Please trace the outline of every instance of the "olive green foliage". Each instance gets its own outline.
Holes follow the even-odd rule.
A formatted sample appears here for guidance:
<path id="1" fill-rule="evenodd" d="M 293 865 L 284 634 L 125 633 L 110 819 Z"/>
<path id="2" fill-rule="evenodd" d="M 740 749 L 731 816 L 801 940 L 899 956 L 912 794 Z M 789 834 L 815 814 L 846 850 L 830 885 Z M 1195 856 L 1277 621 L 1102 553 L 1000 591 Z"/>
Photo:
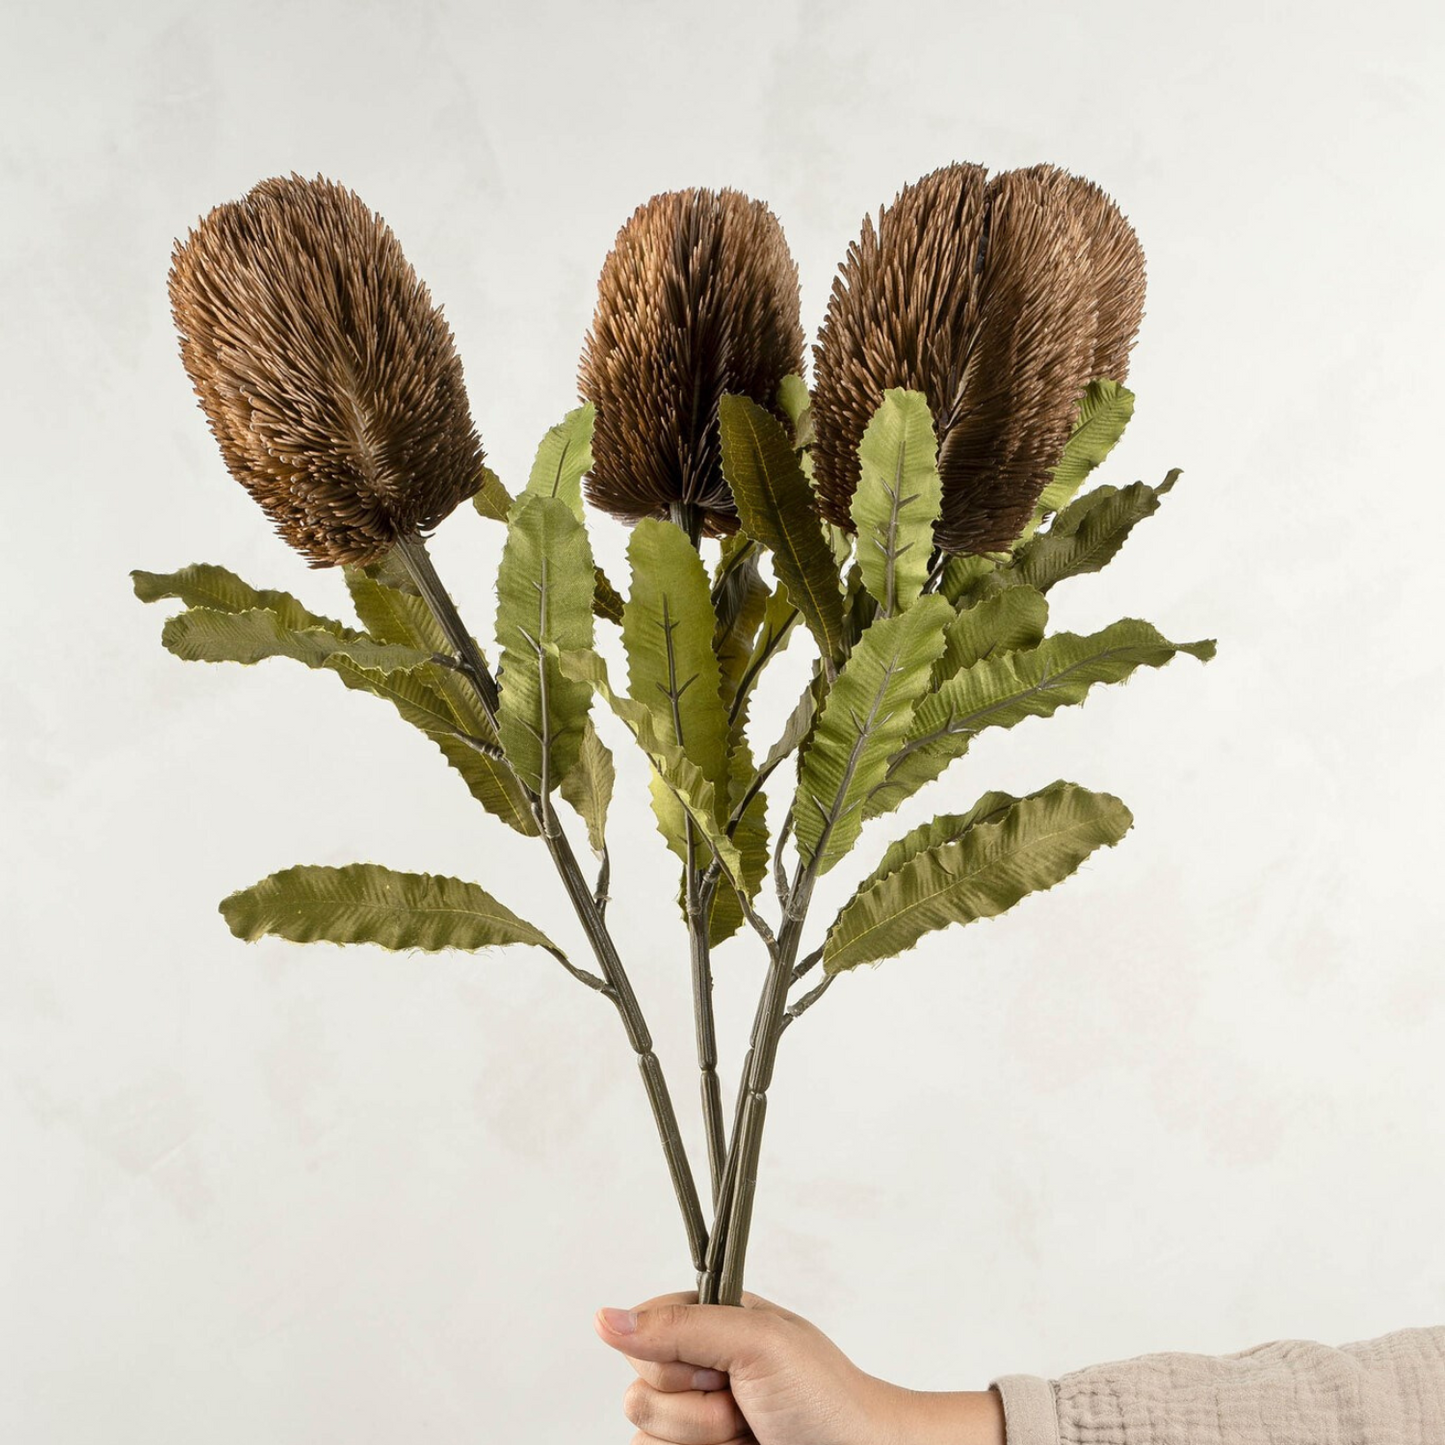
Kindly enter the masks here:
<path id="1" fill-rule="evenodd" d="M 138 598 L 182 604 L 161 630 L 163 646 L 186 661 L 253 663 L 283 657 L 387 702 L 435 744 L 487 813 L 525 836 L 564 828 L 553 799 L 569 805 L 608 880 L 607 823 L 618 772 L 610 746 L 636 744 L 648 770 L 657 826 L 680 867 L 679 899 L 709 947 L 765 923 L 758 912 L 771 862 L 784 903 L 805 906 L 812 880 L 845 862 L 875 820 L 943 776 L 981 733 L 1048 716 L 1183 653 L 1208 660 L 1213 642 L 1175 643 L 1132 617 L 1087 634 L 1049 630 L 1051 589 L 1106 565 L 1175 483 L 1086 486 L 1132 416 L 1133 394 L 1105 377 L 1088 388 L 1074 433 L 1030 523 L 1006 553 L 948 557 L 933 545 L 941 498 L 933 419 L 920 392 L 886 391 L 861 441 L 852 535 L 823 523 L 811 487 L 809 391 L 796 376 L 779 390 L 779 416 L 743 397 L 724 397 L 719 410 L 721 457 L 742 529 L 719 543 L 696 544 L 672 521 L 644 520 L 631 529 L 625 596 L 595 567 L 582 483 L 592 464 L 593 406 L 578 407 L 547 433 L 516 496 L 489 470 L 472 500 L 476 514 L 503 529 L 494 639 L 479 638 L 478 658 L 495 657 L 498 693 L 491 708 L 399 558 L 343 569 L 357 625 L 314 612 L 285 592 L 255 589 L 219 566 L 131 574 Z M 1023 798 L 986 790 L 965 812 L 943 813 L 894 840 L 825 931 L 812 957 L 831 976 L 905 952 L 930 932 L 998 914 L 1069 876 L 1095 850 L 1118 843 L 1133 821 L 1122 801 L 1059 781 Z M 560 947 L 473 882 L 357 865 L 287 868 L 226 899 L 221 909 L 235 934 L 425 950 L 530 944 L 565 958 Z M 777 738 L 752 737 L 751 702 L 765 673 L 790 666 L 797 702 Z M 654 865 L 626 862 L 629 889 Z"/>

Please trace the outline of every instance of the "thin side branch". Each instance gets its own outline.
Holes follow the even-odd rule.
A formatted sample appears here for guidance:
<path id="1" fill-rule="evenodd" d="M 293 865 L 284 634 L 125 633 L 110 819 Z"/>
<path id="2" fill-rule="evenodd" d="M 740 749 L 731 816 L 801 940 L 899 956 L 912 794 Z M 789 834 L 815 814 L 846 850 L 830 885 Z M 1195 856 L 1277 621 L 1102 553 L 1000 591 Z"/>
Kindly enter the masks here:
<path id="1" fill-rule="evenodd" d="M 790 982 L 795 983 L 801 980 L 821 960 L 824 949 L 822 944 L 818 946 L 794 967 Z"/>
<path id="2" fill-rule="evenodd" d="M 825 993 L 837 975 L 828 973 L 821 982 L 786 1010 L 779 1029 L 786 1029 L 792 1021 L 799 1017 L 818 999 Z"/>

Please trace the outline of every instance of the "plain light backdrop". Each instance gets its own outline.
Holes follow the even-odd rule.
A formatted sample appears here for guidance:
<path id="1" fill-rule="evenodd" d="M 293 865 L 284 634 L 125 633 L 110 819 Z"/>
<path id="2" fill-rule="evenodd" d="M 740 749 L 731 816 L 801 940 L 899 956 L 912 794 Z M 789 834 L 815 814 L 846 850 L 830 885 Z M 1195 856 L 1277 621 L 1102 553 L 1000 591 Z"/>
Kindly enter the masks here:
<path id="1" fill-rule="evenodd" d="M 158 646 L 166 608 L 134 601 L 127 572 L 213 560 L 334 614 L 347 607 L 341 576 L 304 568 L 224 470 L 180 368 L 164 290 L 171 242 L 211 206 L 290 170 L 342 179 L 385 215 L 454 324 L 489 461 L 516 485 L 543 430 L 575 403 L 575 365 L 603 255 L 635 205 L 669 187 L 733 184 L 775 207 L 800 265 L 809 332 L 862 215 L 938 164 L 1055 162 L 1100 181 L 1131 217 L 1149 254 L 1149 305 L 1131 376 L 1138 414 L 1102 481 L 1183 479 L 1106 574 L 1059 589 L 1055 623 L 1078 629 L 1141 615 L 1175 638 L 1217 637 L 1217 661 L 1179 660 L 1058 717 L 990 737 L 831 877 L 818 920 L 892 835 L 995 786 L 1025 791 L 1062 776 L 1124 797 L 1136 829 L 1061 889 L 840 982 L 784 1039 L 762 1167 L 749 1285 L 817 1321 L 867 1370 L 918 1388 L 977 1388 L 1002 1371 L 1050 1372 L 1158 1349 L 1225 1351 L 1288 1335 L 1339 1342 L 1445 1319 L 1445 988 L 1441 645 L 1442 19 L 1433 5 L 725 4 L 15 4 L 0 19 L 0 406 L 4 406 L 3 965 L 0 969 L 0 1437 L 42 1445 L 625 1439 L 625 1365 L 592 1337 L 592 1311 L 694 1284 L 647 1107 L 614 1012 L 539 952 L 434 956 L 234 941 L 215 910 L 220 897 L 284 865 L 362 860 L 477 878 L 523 914 L 576 939 L 545 857 L 479 811 L 430 745 L 379 704 L 283 661 L 248 669 L 181 664 Z M 685 949 L 638 756 L 626 753 L 613 827 L 617 927 L 702 1169 Z M 434 551 L 475 630 L 488 634 L 499 533 L 465 509 L 439 531 Z M 730 1098 L 763 965 L 744 941 L 717 955 L 725 1086 Z M 800 645 L 759 712 L 778 724 L 804 659 Z M 625 532 L 599 521 L 597 549 L 618 576 Z"/>

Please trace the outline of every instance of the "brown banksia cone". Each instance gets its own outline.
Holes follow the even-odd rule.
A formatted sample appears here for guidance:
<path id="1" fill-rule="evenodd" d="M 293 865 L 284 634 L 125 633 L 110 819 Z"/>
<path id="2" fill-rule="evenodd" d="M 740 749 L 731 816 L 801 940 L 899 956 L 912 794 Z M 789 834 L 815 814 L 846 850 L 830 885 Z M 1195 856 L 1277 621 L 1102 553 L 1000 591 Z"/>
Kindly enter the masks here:
<path id="1" fill-rule="evenodd" d="M 779 415 L 776 396 L 783 376 L 801 372 L 803 357 L 798 274 L 779 223 L 768 207 L 735 191 L 688 190 L 657 195 L 638 208 L 622 228 L 601 272 L 596 310 L 579 368 L 579 391 L 597 409 L 588 497 L 593 504 L 623 520 L 668 516 L 674 502 L 696 509 L 709 535 L 729 534 L 738 527 L 735 505 L 722 474 L 717 409 L 723 394 L 742 394 Z"/>
<path id="2" fill-rule="evenodd" d="M 1060 458 L 1088 383 L 1100 378 L 1123 382 L 1144 306 L 1144 257 L 1133 228 L 1095 184 L 1047 164 L 988 177 L 981 166 L 957 164 L 936 171 L 902 190 L 850 247 L 837 275 L 814 357 L 815 474 L 823 511 L 834 524 L 851 527 L 850 506 L 859 479 L 858 444 L 886 388 L 903 387 L 924 393 L 934 417 L 944 498 L 935 540 L 949 553 L 1005 550 L 1022 531 Z"/>
<path id="3" fill-rule="evenodd" d="M 388 226 L 351 191 L 326 180 L 294 177 L 264 180 L 239 201 L 217 206 L 175 249 L 168 287 L 185 366 L 229 469 L 270 517 L 280 535 L 317 567 L 378 560 L 401 536 L 434 526 L 481 485 L 482 457 L 451 332 Z"/>

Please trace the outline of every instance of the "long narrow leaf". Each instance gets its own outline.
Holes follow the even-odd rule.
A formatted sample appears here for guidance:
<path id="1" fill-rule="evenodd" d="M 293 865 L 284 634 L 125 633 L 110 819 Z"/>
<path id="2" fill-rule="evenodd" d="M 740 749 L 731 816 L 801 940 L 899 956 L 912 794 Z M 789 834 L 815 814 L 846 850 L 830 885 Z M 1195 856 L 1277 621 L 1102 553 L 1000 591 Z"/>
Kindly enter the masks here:
<path id="1" fill-rule="evenodd" d="M 536 792 L 550 792 L 576 762 L 591 699 L 590 689 L 560 672 L 556 650 L 589 649 L 593 639 L 592 601 L 593 561 L 585 530 L 564 498 L 534 495 L 521 498 L 512 513 L 498 576 L 497 635 L 502 649 L 499 729 L 506 756 L 526 784 Z"/>
<path id="2" fill-rule="evenodd" d="M 750 898 L 755 895 L 767 872 L 769 857 L 769 836 L 766 819 L 767 797 L 759 788 L 750 796 L 732 836 L 739 855 L 743 896 Z M 733 935 L 744 921 L 737 889 L 726 879 L 720 879 L 709 918 L 709 943 L 714 947 Z M 751 752 L 743 739 L 730 755 L 729 802 L 734 805 L 741 801 L 755 774 Z"/>
<path id="3" fill-rule="evenodd" d="M 511 495 L 494 472 L 490 468 L 482 467 L 482 485 L 472 499 L 475 510 L 486 519 L 506 523 L 513 503 Z"/>
<path id="4" fill-rule="evenodd" d="M 840 912 L 825 941 L 822 967 L 830 975 L 896 955 L 912 947 L 929 932 L 1003 913 L 1029 894 L 1047 889 L 1069 877 L 1096 848 L 1117 844 L 1132 824 L 1132 816 L 1120 799 L 1058 782 L 1036 794 L 1001 807 L 989 806 L 954 838 L 909 850 L 893 869 L 861 889 Z"/>
<path id="5" fill-rule="evenodd" d="M 327 659 L 325 669 L 336 672 L 347 687 L 382 697 L 394 706 L 403 719 L 427 735 L 465 781 L 471 794 L 486 810 L 523 835 L 534 836 L 539 832 L 529 799 L 509 765 L 500 757 L 496 738 L 463 688 L 458 694 L 452 690 L 458 680 L 431 662 L 414 668 L 389 670 L 361 667 L 343 653 Z"/>
<path id="6" fill-rule="evenodd" d="M 738 675 L 729 706 L 731 735 L 734 741 L 743 735 L 746 727 L 751 697 L 766 668 L 787 646 L 801 615 L 789 600 L 785 591 L 780 587 L 768 596 L 764 604 L 763 616 L 747 659 Z"/>
<path id="7" fill-rule="evenodd" d="M 1002 591 L 958 612 L 946 629 L 944 653 L 935 667 L 934 678 L 935 687 L 948 677 L 991 656 L 1036 647 L 1043 639 L 1048 619 L 1048 604 L 1043 595 L 1030 587 L 1020 586 Z"/>
<path id="8" fill-rule="evenodd" d="M 405 568 L 396 560 L 395 553 L 390 553 L 379 562 L 362 567 L 348 566 L 342 568 L 355 612 L 369 634 L 381 641 L 409 645 L 429 654 L 451 655 L 452 648 L 445 632 L 416 588 Z"/>
<path id="9" fill-rule="evenodd" d="M 589 401 L 568 413 L 563 420 L 549 429 L 538 448 L 526 488 L 527 494 L 559 497 L 566 501 L 579 522 L 584 520 L 581 479 L 592 466 L 591 446 L 595 422 L 595 406 Z"/>
<path id="10" fill-rule="evenodd" d="M 1039 499 L 1039 509 L 1046 513 L 1058 512 L 1072 500 L 1092 471 L 1104 461 L 1122 436 L 1133 414 L 1135 401 L 1134 393 L 1115 381 L 1100 378 L 1090 384 L 1081 402 L 1078 418 L 1067 442 L 1060 462 Z"/>
<path id="11" fill-rule="evenodd" d="M 192 603 L 191 609 L 168 620 L 161 637 L 165 646 L 187 660 L 255 662 L 268 657 L 285 657 L 338 675 L 347 687 L 386 698 L 406 721 L 430 736 L 481 806 L 519 832 L 531 836 L 538 830 L 525 795 L 505 763 L 495 756 L 497 737 L 463 679 L 429 660 L 440 636 L 420 598 L 407 593 L 386 559 L 378 568 L 344 570 L 361 615 L 383 635 L 376 637 L 315 616 L 286 594 L 254 590 L 224 569 L 200 565 L 169 576 L 142 574 L 137 593 L 156 598 L 173 596 Z M 242 605 L 263 600 L 274 602 L 282 611 Z"/>
<path id="12" fill-rule="evenodd" d="M 886 617 L 908 608 L 920 595 L 928 576 L 934 525 L 941 509 L 942 489 L 936 464 L 937 444 L 928 403 L 921 393 L 895 388 L 889 389 L 866 427 L 859 447 L 860 479 L 852 500 L 851 513 L 857 532 L 857 559 L 865 585 Z"/>
<path id="13" fill-rule="evenodd" d="M 837 566 L 825 539 L 814 495 L 785 432 L 772 415 L 746 397 L 724 395 L 718 407 L 723 467 L 747 534 L 770 550 L 778 579 L 816 639 L 820 652 L 830 665 L 840 657 L 843 643 L 842 596 Z"/>
<path id="14" fill-rule="evenodd" d="M 321 667 L 332 655 L 345 654 L 360 665 L 386 670 L 409 667 L 428 661 L 431 656 L 412 647 L 378 642 L 363 634 L 346 635 L 320 627 L 296 628 L 285 626 L 275 612 L 265 609 L 237 612 L 224 612 L 204 607 L 192 607 L 168 619 L 162 630 L 162 644 L 167 650 L 186 661 L 227 662 L 250 665 L 272 657 L 286 657 L 310 667 Z"/>
<path id="15" fill-rule="evenodd" d="M 499 738 L 471 683 L 457 670 L 440 664 L 422 669 L 413 669 L 404 682 L 398 676 L 381 685 L 375 672 L 359 671 L 342 680 L 388 697 L 405 719 L 432 736 L 450 764 L 463 775 L 472 793 L 487 810 L 527 836 L 538 831 L 529 800 L 505 761 L 477 748 L 477 743 L 499 745 Z M 355 611 L 372 636 L 384 641 L 410 645 L 422 652 L 446 658 L 453 651 L 449 640 L 403 566 L 392 552 L 375 565 L 343 568 Z"/>
<path id="16" fill-rule="evenodd" d="M 546 934 L 520 918 L 476 884 L 445 876 L 400 872 L 379 865 L 358 863 L 341 867 L 299 866 L 283 870 L 226 898 L 219 907 L 233 935 L 250 942 L 269 935 L 297 942 L 370 943 L 394 950 L 476 949 L 511 944 L 529 944 L 562 956 Z"/>
<path id="17" fill-rule="evenodd" d="M 577 761 L 560 782 L 560 794 L 578 814 L 586 826 L 589 842 L 594 854 L 601 856 L 605 849 L 605 830 L 615 779 L 615 770 L 611 752 L 597 734 L 590 716 L 585 725 Z"/>
<path id="18" fill-rule="evenodd" d="M 661 736 L 678 745 L 709 781 L 720 803 L 726 799 L 728 771 L 728 720 L 721 696 L 719 663 L 713 648 L 714 619 L 708 579 L 699 555 L 682 530 L 670 522 L 644 518 L 634 526 L 628 546 L 632 583 L 623 616 L 622 637 L 627 657 L 629 695 L 652 710 Z"/>
<path id="19" fill-rule="evenodd" d="M 740 540 L 747 550 L 741 561 L 729 566 L 725 574 L 715 580 L 712 591 L 715 615 L 713 645 L 720 673 L 720 689 L 724 706 L 731 707 L 747 667 L 770 594 L 769 587 L 762 577 L 758 565 L 756 548 L 742 533 L 724 542 L 724 548 Z"/>
<path id="20" fill-rule="evenodd" d="M 717 857 L 728 878 L 741 882 L 743 871 L 738 851 L 717 821 L 718 806 L 711 783 L 681 749 L 658 728 L 654 712 L 647 706 L 612 690 L 604 660 L 597 653 L 590 651 L 562 652 L 557 659 L 563 676 L 585 684 L 606 702 L 616 717 L 624 723 L 647 755 L 662 782 L 677 799 L 707 849 Z"/>
<path id="21" fill-rule="evenodd" d="M 356 637 L 360 634 L 333 619 L 313 613 L 291 594 L 281 591 L 255 589 L 226 568 L 211 564 L 193 564 L 166 575 L 135 569 L 130 574 L 136 596 L 145 603 L 174 598 L 189 606 L 230 613 L 263 610 L 274 612 L 283 626 L 296 629 L 323 629 L 343 637 Z"/>
<path id="22" fill-rule="evenodd" d="M 888 764 L 885 776 L 868 800 L 868 817 L 890 811 L 939 774 L 967 749 L 973 737 L 988 727 L 1007 728 L 1030 716 L 1048 716 L 1061 707 L 1082 704 L 1095 684 L 1124 682 L 1139 666 L 1161 667 L 1182 651 L 1205 661 L 1215 654 L 1212 640 L 1179 645 L 1166 640 L 1147 622 L 1126 618 L 1093 635 L 1053 634 L 1033 649 L 990 657 L 953 675 L 915 708 L 905 742 Z"/>
<path id="23" fill-rule="evenodd" d="M 985 574 L 975 583 L 968 597 L 975 600 L 1006 588 L 1021 585 L 1030 586 L 1043 593 L 1066 578 L 1099 571 L 1115 557 L 1138 522 L 1154 514 L 1180 474 L 1176 468 L 1156 488 L 1139 482 L 1120 489 L 1104 485 L 1083 494 L 1057 515 L 1049 529 L 1034 536 L 1020 550 L 1012 562 Z"/>
<path id="24" fill-rule="evenodd" d="M 898 617 L 877 620 L 865 631 L 828 693 L 802 763 L 794 811 L 794 834 L 801 856 L 822 874 L 849 851 L 861 830 L 864 801 L 883 782 L 889 760 L 908 734 L 916 704 L 927 689 L 933 665 L 942 652 L 944 628 L 953 614 L 944 599 L 929 596 Z"/>

